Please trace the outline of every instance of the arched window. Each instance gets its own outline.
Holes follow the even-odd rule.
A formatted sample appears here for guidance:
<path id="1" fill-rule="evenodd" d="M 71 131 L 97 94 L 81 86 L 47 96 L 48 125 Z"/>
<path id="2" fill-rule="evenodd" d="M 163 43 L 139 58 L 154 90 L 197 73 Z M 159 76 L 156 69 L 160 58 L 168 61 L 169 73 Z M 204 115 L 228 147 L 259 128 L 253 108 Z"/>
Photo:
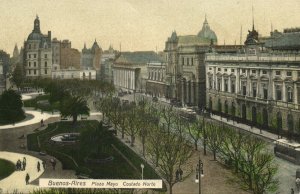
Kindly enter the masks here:
<path id="1" fill-rule="evenodd" d="M 277 85 L 275 86 L 276 90 L 276 100 L 282 100 L 282 89 L 281 85 Z"/>

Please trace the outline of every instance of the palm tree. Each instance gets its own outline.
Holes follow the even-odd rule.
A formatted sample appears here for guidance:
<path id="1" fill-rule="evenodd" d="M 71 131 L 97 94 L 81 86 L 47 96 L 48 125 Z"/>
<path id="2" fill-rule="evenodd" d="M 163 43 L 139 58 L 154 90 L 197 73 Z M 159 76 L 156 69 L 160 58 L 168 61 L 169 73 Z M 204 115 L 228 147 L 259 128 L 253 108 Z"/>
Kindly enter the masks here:
<path id="1" fill-rule="evenodd" d="M 87 101 L 80 97 L 73 96 L 69 96 L 69 97 L 63 99 L 60 105 L 60 112 L 62 117 L 72 117 L 73 119 L 73 124 L 75 124 L 77 120 L 78 115 L 89 115 L 90 110 L 88 106 L 87 105 Z"/>

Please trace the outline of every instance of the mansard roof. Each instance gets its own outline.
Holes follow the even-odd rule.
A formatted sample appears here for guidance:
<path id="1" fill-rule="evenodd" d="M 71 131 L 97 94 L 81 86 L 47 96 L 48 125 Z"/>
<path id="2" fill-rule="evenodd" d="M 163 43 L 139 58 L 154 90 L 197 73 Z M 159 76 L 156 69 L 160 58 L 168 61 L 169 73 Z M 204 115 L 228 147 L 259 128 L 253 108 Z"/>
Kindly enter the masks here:
<path id="1" fill-rule="evenodd" d="M 273 49 L 300 49 L 300 31 L 296 31 L 294 32 L 289 32 L 283 33 L 280 35 L 276 37 L 272 36 L 271 38 L 266 41 L 265 46 L 266 47 Z"/>

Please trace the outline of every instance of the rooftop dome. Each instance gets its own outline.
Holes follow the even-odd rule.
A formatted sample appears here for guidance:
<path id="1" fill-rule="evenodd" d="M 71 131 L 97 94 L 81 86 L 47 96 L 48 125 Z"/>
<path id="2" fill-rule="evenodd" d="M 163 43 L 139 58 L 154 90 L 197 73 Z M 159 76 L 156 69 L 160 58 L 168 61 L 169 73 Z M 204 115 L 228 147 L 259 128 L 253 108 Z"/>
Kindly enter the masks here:
<path id="1" fill-rule="evenodd" d="M 217 43 L 217 37 L 214 31 L 210 29 L 210 27 L 207 21 L 207 19 L 205 16 L 205 22 L 204 20 L 203 26 L 201 30 L 198 34 L 198 37 L 200 37 L 204 39 L 213 40 L 214 43 Z"/>
<path id="2" fill-rule="evenodd" d="M 28 40 L 39 40 L 43 37 L 40 30 L 40 23 L 39 18 L 37 15 L 36 18 L 34 21 L 34 28 L 32 32 L 33 33 L 30 33 L 27 39 Z"/>

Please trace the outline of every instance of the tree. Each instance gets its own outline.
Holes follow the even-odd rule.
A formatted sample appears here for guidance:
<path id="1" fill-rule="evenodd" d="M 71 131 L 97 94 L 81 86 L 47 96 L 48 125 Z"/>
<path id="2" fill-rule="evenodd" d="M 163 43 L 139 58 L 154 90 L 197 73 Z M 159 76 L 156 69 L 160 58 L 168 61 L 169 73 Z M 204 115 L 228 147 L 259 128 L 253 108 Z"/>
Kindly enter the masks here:
<path id="1" fill-rule="evenodd" d="M 89 115 L 89 113 L 90 109 L 88 108 L 87 103 L 85 100 L 80 97 L 72 96 L 68 96 L 70 97 L 65 97 L 62 101 L 60 105 L 60 112 L 62 117 L 72 117 L 73 119 L 73 124 L 75 124 L 77 120 L 78 115 Z"/>
<path id="2" fill-rule="evenodd" d="M 242 156 L 240 162 L 239 170 L 241 179 L 243 180 L 244 186 L 247 189 L 253 190 L 254 194 L 258 194 L 263 193 L 268 190 L 271 191 L 276 191 L 278 183 L 278 181 L 275 177 L 278 168 L 276 163 L 274 161 L 274 156 L 271 154 L 265 151 L 266 145 L 264 141 L 257 138 L 249 135 L 245 139 L 242 144 L 241 149 Z"/>
<path id="3" fill-rule="evenodd" d="M 205 125 L 204 124 L 204 119 L 203 117 L 202 121 L 198 119 L 192 120 L 185 120 L 184 124 L 186 128 L 188 131 L 190 137 L 193 141 L 195 149 L 196 150 L 198 150 L 198 142 L 201 136 L 201 134 L 203 134 L 204 129 L 203 129 Z"/>
<path id="4" fill-rule="evenodd" d="M 11 81 L 15 84 L 19 91 L 19 88 L 21 88 L 21 86 L 25 79 L 23 74 L 23 70 L 21 64 L 17 64 L 12 74 Z"/>
<path id="5" fill-rule="evenodd" d="M 23 105 L 20 94 L 19 94 L 13 90 L 5 90 L 0 97 L 0 122 L 1 124 L 14 123 L 21 120 L 25 118 L 25 114 L 22 108 Z"/>
<path id="6" fill-rule="evenodd" d="M 175 130 L 168 129 L 167 127 L 161 127 L 160 130 L 156 130 L 156 133 L 152 134 L 155 137 L 160 140 L 159 149 L 159 156 L 158 163 L 159 171 L 162 176 L 166 181 L 168 183 L 169 187 L 170 194 L 172 194 L 172 189 L 174 185 L 179 181 L 174 178 L 176 169 L 187 162 L 187 160 L 191 157 L 192 153 L 192 146 L 187 142 L 185 137 L 183 137 L 181 132 L 178 132 L 175 128 Z"/>
<path id="7" fill-rule="evenodd" d="M 216 154 L 218 151 L 220 149 L 223 137 L 223 134 L 220 126 L 218 126 L 212 123 L 208 123 L 206 126 L 207 141 L 207 145 L 209 148 L 213 153 L 214 160 L 216 160 Z"/>

